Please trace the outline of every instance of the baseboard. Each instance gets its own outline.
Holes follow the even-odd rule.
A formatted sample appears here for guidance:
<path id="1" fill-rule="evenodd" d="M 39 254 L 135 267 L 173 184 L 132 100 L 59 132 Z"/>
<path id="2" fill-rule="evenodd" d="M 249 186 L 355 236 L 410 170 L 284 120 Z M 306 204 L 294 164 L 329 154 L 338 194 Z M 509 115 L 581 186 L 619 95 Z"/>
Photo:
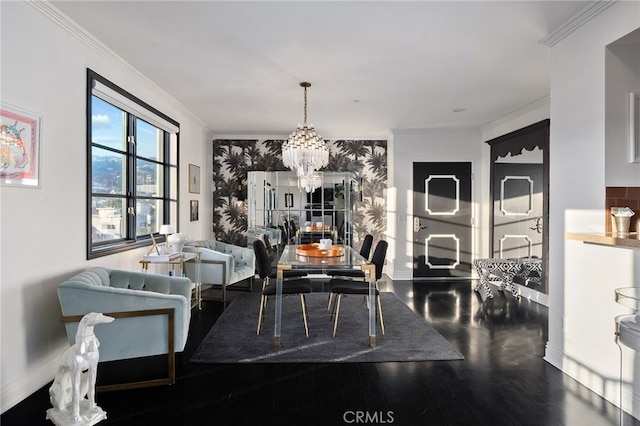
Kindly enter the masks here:
<path id="1" fill-rule="evenodd" d="M 547 362 L 561 371 L 562 371 L 564 353 L 562 351 L 552 346 L 547 341 L 545 348 L 545 356 L 542 358 Z"/>
<path id="2" fill-rule="evenodd" d="M 385 271 L 385 275 L 389 276 L 392 280 L 405 281 L 410 281 L 414 278 L 413 277 L 412 271 L 393 271 L 390 273 Z"/>
<path id="3" fill-rule="evenodd" d="M 521 297 L 523 297 L 539 304 L 547 307 L 549 306 L 548 301 L 548 295 L 541 292 L 525 286 L 518 285 Z"/>
<path id="4" fill-rule="evenodd" d="M 15 382 L 3 386 L 0 395 L 0 413 L 3 413 L 19 403 L 41 388 L 48 383 L 53 380 L 62 351 L 46 360 L 42 365 L 41 365 L 26 376 Z"/>
<path id="5" fill-rule="evenodd" d="M 636 393 L 625 390 L 623 392 L 624 410 L 635 418 L 640 420 L 640 395 Z M 628 409 L 631 408 L 631 410 Z"/>
<path id="6" fill-rule="evenodd" d="M 568 364 L 565 368 L 565 354 L 559 349 L 554 347 L 547 342 L 545 352 L 544 360 L 578 382 L 589 389 L 596 394 L 607 400 L 616 406 L 619 406 L 617 401 L 613 401 L 597 389 L 595 389 L 583 380 L 581 375 L 570 360 L 568 360 Z M 623 397 L 624 405 L 624 411 L 628 413 L 637 419 L 640 419 L 640 395 L 630 390 L 625 389 Z"/>

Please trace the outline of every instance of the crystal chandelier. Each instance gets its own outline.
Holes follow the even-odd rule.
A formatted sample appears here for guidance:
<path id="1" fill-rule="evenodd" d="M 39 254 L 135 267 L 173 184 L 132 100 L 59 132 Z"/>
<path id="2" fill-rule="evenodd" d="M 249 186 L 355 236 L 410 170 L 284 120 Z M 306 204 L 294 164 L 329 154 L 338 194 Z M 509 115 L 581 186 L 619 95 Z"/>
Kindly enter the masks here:
<path id="1" fill-rule="evenodd" d="M 298 179 L 298 187 L 304 189 L 308 193 L 314 192 L 318 188 L 322 186 L 323 180 L 322 172 L 314 172 L 309 175 L 300 176 Z"/>
<path id="2" fill-rule="evenodd" d="M 307 124 L 307 88 L 312 85 L 307 82 L 301 82 L 300 86 L 304 88 L 304 123 L 298 125 L 295 131 L 290 135 L 288 140 L 282 145 L 282 152 L 283 162 L 285 166 L 296 172 L 299 180 L 299 186 L 305 188 L 306 192 L 311 192 L 322 185 L 322 175 L 315 172 L 327 165 L 329 160 L 329 150 L 321 136 L 316 133 L 313 124 Z M 304 183 L 300 180 L 304 179 Z M 313 185 L 309 184 L 313 181 Z"/>

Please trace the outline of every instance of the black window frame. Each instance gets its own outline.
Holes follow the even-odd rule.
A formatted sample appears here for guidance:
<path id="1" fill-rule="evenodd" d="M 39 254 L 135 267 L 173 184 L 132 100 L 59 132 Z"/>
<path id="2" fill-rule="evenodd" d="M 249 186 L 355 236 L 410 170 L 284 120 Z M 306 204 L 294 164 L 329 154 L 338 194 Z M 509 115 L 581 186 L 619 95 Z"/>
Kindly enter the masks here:
<path id="1" fill-rule="evenodd" d="M 151 245 L 155 242 L 164 242 L 165 236 L 155 231 L 153 240 L 150 234 L 136 235 L 137 227 L 135 215 L 137 200 L 153 200 L 162 201 L 162 222 L 174 224 L 177 228 L 179 221 L 179 152 L 180 140 L 179 123 L 145 102 L 88 68 L 87 69 L 86 109 L 87 169 L 86 192 L 87 218 L 87 259 L 92 259 Z M 114 105 L 97 95 L 97 97 L 126 113 L 126 151 L 119 151 L 92 141 L 92 101 L 96 82 L 100 83 L 138 106 L 151 116 L 159 117 L 177 128 L 175 132 L 175 162 L 171 155 L 171 142 L 172 132 L 159 128 L 163 133 L 163 155 L 161 161 L 138 156 L 136 150 L 136 144 L 130 141 L 129 136 L 135 138 L 136 118 L 157 127 L 141 116 L 120 106 Z M 125 193 L 113 197 L 126 199 L 126 209 L 121 215 L 127 215 L 126 224 L 122 239 L 93 242 L 93 197 L 110 197 L 107 193 L 93 192 L 93 172 L 92 147 L 109 150 L 119 154 L 125 153 L 126 157 L 125 175 L 126 173 Z M 138 195 L 136 185 L 136 161 L 139 159 L 159 165 L 163 169 L 162 196 Z M 171 170 L 175 168 L 175 189 L 171 185 Z M 176 218 L 171 215 L 172 205 Z M 171 198 L 172 190 L 176 198 Z"/>

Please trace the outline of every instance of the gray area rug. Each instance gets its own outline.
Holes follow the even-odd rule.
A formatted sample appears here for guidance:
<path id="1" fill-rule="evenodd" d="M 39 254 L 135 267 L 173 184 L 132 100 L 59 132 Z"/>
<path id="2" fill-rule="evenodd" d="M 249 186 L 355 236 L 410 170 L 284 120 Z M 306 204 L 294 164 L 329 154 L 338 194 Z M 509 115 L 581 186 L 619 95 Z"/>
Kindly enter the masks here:
<path id="1" fill-rule="evenodd" d="M 281 346 L 276 349 L 273 338 L 275 298 L 269 299 L 260 336 L 256 334 L 260 295 L 256 294 L 244 295 L 233 300 L 203 340 L 191 359 L 191 363 L 320 363 L 343 362 L 387 362 L 441 360 L 460 360 L 465 359 L 450 343 L 392 293 L 382 293 L 383 316 L 385 324 L 385 336 L 381 334 L 379 324 L 376 332 L 377 344 L 374 348 L 369 347 L 368 330 L 368 312 L 362 296 L 344 296 L 341 305 L 337 337 L 332 337 L 333 322 L 327 309 L 328 293 L 312 293 L 306 295 L 309 319 L 309 338 L 305 337 L 299 296 L 291 295 L 283 298 Z"/>

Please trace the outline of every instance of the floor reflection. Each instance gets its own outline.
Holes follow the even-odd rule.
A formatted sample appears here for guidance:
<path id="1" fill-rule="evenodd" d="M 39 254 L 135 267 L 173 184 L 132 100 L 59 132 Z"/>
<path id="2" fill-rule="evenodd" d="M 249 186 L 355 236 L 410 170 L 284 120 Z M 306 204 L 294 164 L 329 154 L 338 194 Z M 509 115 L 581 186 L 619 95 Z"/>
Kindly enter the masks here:
<path id="1" fill-rule="evenodd" d="M 514 362 L 529 362 L 541 365 L 547 339 L 548 315 L 546 307 L 523 298 L 515 298 L 509 293 L 494 292 L 494 298 L 485 298 L 479 293 L 472 290 L 475 284 L 469 280 L 450 281 L 396 281 L 387 285 L 383 291 L 393 291 L 420 315 L 463 354 L 470 365 L 479 368 L 505 367 Z"/>
<path id="2" fill-rule="evenodd" d="M 476 324 L 487 329 L 506 328 L 514 329 L 524 327 L 538 330 L 546 336 L 548 308 L 537 303 L 524 298 L 515 298 L 509 293 L 495 291 L 495 298 L 486 298 L 479 292 L 470 291 L 473 284 L 470 280 L 454 281 L 417 281 L 413 282 L 405 281 L 385 282 L 382 286 L 382 291 L 392 291 L 427 321 L 434 324 L 454 321 L 460 324 Z M 473 313 L 470 317 L 467 313 Z"/>

